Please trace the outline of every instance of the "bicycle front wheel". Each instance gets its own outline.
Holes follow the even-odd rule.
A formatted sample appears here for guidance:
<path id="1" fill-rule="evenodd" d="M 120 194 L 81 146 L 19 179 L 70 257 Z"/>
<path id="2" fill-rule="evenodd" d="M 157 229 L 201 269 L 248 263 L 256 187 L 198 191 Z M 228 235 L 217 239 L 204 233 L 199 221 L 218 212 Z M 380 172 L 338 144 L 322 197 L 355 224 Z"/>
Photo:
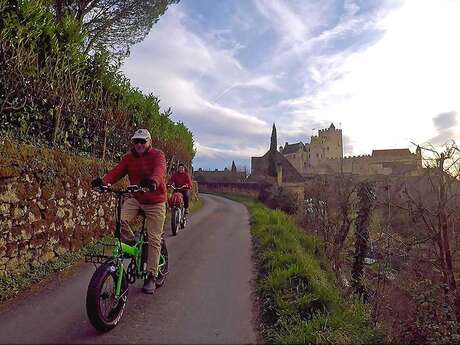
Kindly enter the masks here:
<path id="1" fill-rule="evenodd" d="M 169 266 L 168 253 L 165 240 L 163 238 L 161 241 L 161 249 L 160 262 L 158 276 L 156 283 L 156 287 L 161 287 L 164 283 L 169 272 Z"/>
<path id="2" fill-rule="evenodd" d="M 114 328 L 120 320 L 123 314 L 127 302 L 128 284 L 126 276 L 123 277 L 122 286 L 122 296 L 118 300 L 115 298 L 116 290 L 117 274 L 113 263 L 106 263 L 98 267 L 93 275 L 88 287 L 86 301 L 87 314 L 92 325 L 98 330 L 102 332 L 106 332 Z"/>

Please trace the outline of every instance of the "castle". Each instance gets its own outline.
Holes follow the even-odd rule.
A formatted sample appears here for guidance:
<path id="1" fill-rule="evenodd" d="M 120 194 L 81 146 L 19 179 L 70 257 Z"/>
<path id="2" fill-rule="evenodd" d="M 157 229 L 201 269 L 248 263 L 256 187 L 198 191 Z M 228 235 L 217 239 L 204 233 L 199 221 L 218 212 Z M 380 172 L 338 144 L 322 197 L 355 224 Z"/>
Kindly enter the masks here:
<path id="1" fill-rule="evenodd" d="M 317 136 L 312 136 L 310 142 L 305 144 L 301 142 L 290 144 L 286 142 L 284 147 L 280 146 L 279 151 L 297 170 L 301 175 L 306 176 L 310 174 L 334 174 L 339 172 L 363 175 L 419 175 L 422 170 L 422 161 L 421 150 L 418 146 L 416 153 L 412 153 L 409 149 L 395 149 L 373 150 L 371 155 L 347 157 L 343 157 L 343 150 L 342 129 L 336 129 L 332 123 L 328 129 L 320 129 Z"/>

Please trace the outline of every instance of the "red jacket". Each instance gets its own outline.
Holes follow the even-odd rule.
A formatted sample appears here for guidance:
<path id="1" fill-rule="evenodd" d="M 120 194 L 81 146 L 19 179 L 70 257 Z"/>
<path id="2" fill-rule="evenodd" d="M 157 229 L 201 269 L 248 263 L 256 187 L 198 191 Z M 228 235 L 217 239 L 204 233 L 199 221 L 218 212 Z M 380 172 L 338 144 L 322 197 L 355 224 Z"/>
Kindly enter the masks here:
<path id="1" fill-rule="evenodd" d="M 176 187 L 180 187 L 184 185 L 188 185 L 189 189 L 192 187 L 192 181 L 190 176 L 187 171 L 185 171 L 182 173 L 181 173 L 177 171 L 171 176 L 170 180 L 170 184 L 174 184 Z"/>
<path id="2" fill-rule="evenodd" d="M 156 190 L 143 193 L 135 193 L 134 197 L 142 204 L 151 204 L 165 202 L 167 199 L 165 180 L 166 170 L 166 160 L 163 152 L 157 149 L 149 148 L 150 149 L 141 155 L 140 155 L 133 149 L 123 157 L 119 164 L 117 165 L 102 178 L 105 184 L 114 184 L 123 177 L 128 174 L 130 184 L 139 185 L 142 178 L 149 178 L 156 182 L 157 188 Z"/>

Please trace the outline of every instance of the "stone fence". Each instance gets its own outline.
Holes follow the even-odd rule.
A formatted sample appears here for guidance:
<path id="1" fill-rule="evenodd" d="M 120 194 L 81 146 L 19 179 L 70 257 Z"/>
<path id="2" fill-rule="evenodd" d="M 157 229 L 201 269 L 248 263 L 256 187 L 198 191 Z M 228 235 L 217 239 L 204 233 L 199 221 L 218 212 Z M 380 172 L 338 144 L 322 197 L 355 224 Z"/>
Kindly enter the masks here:
<path id="1" fill-rule="evenodd" d="M 200 192 L 209 193 L 225 193 L 234 194 L 253 197 L 258 198 L 261 186 L 256 182 L 198 182 L 199 190 Z"/>
<path id="2" fill-rule="evenodd" d="M 262 189 L 269 190 L 274 186 L 279 186 L 279 184 L 269 183 L 260 181 L 262 182 L 198 182 L 200 192 L 209 193 L 226 193 L 253 197 L 258 198 L 260 193 Z M 303 200 L 304 190 L 305 192 L 304 183 L 282 183 L 281 187 L 291 193 L 295 194 L 299 200 L 299 202 Z"/>

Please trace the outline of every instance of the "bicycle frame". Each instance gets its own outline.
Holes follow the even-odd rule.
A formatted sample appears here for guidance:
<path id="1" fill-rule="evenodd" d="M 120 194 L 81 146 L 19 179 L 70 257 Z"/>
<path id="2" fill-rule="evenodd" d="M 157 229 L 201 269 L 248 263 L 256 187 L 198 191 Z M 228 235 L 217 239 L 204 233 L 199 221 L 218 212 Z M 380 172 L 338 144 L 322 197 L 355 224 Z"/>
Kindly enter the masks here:
<path id="1" fill-rule="evenodd" d="M 115 193 L 117 198 L 116 210 L 116 223 L 114 235 L 115 237 L 115 241 L 114 248 L 111 256 L 98 255 L 98 259 L 104 258 L 106 263 L 112 261 L 113 265 L 111 268 L 113 273 L 116 271 L 115 301 L 117 301 L 126 293 L 121 291 L 123 283 L 123 277 L 125 277 L 125 269 L 123 263 L 123 259 L 131 257 L 135 260 L 136 268 L 136 278 L 143 277 L 145 273 L 141 264 L 142 260 L 142 249 L 145 243 L 144 239 L 145 229 L 145 216 L 143 219 L 141 231 L 141 234 L 138 241 L 133 245 L 126 244 L 121 241 L 121 216 L 122 200 L 124 195 L 144 190 L 136 186 L 130 186 L 125 190 L 116 190 L 106 186 L 100 188 L 101 192 L 111 192 Z M 165 258 L 160 254 L 159 270 L 165 265 Z M 102 263 L 101 261 L 97 261 L 97 263 Z"/>
<path id="2" fill-rule="evenodd" d="M 142 262 L 142 250 L 144 242 L 144 236 L 141 236 L 140 240 L 136 242 L 136 244 L 132 246 L 122 242 L 117 238 L 116 243 L 113 253 L 113 257 L 117 260 L 116 268 L 117 266 L 117 278 L 118 276 L 115 292 L 115 298 L 122 298 L 121 289 L 123 281 L 122 279 L 125 275 L 125 269 L 123 263 L 124 254 L 134 258 L 136 262 L 136 277 L 142 277 L 146 275 L 141 264 Z M 158 266 L 158 271 L 165 265 L 165 261 L 164 257 L 160 253 L 160 260 Z M 144 231 L 145 218 L 142 228 L 142 231 Z"/>
<path id="3" fill-rule="evenodd" d="M 169 208 L 177 207 L 181 207 L 182 204 L 183 206 L 183 196 L 180 190 L 181 189 L 177 189 L 172 186 L 171 185 L 172 193 L 168 200 L 168 204 Z"/>

